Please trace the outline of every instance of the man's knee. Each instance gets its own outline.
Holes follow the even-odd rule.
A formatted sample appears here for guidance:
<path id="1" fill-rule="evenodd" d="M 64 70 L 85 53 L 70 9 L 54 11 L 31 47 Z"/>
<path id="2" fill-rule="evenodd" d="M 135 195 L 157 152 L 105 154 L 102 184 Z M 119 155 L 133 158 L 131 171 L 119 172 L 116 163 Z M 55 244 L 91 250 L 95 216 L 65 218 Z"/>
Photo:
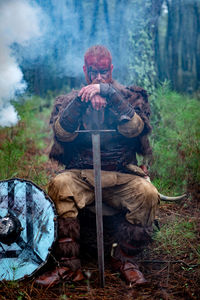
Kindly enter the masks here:
<path id="1" fill-rule="evenodd" d="M 74 174 L 72 172 L 68 171 L 66 172 L 64 172 L 59 174 L 55 177 L 52 180 L 52 184 L 55 186 L 61 186 L 65 183 L 71 182 L 73 180 Z"/>
<path id="2" fill-rule="evenodd" d="M 53 187 L 53 189 L 57 189 L 62 190 L 63 187 L 67 187 L 66 186 L 71 184 L 74 179 L 74 174 L 71 172 L 65 172 L 60 174 L 59 174 L 50 181 L 49 185 L 49 189 L 50 191 Z"/>
<path id="3" fill-rule="evenodd" d="M 128 209 L 128 211 L 126 215 L 126 218 L 130 223 L 139 225 L 144 226 L 151 226 L 155 218 L 155 216 L 157 212 L 157 208 L 159 201 L 159 195 L 157 190 L 151 183 L 147 181 L 143 178 L 138 178 L 138 180 L 129 183 L 132 184 L 132 190 L 131 188 L 132 195 L 126 202 L 125 204 Z"/>
<path id="4" fill-rule="evenodd" d="M 48 193 L 50 197 L 54 200 L 59 197 L 60 198 L 65 198 L 68 196 L 73 196 L 71 192 L 69 187 L 71 186 L 74 179 L 74 176 L 72 172 L 66 172 L 59 174 L 50 181 L 48 188 Z"/>
<path id="5" fill-rule="evenodd" d="M 159 195 L 157 190 L 154 185 L 150 183 L 150 182 L 143 178 L 140 178 L 137 184 L 137 192 L 139 196 L 140 196 L 151 205 L 154 206 L 158 204 L 159 200 Z"/>
<path id="6" fill-rule="evenodd" d="M 61 216 L 69 218 L 76 218 L 78 213 L 75 203 L 72 187 L 74 177 L 72 172 L 65 172 L 58 175 L 54 178 L 52 179 L 50 183 L 49 182 L 48 194 L 55 204 L 58 215 Z"/>
<path id="7" fill-rule="evenodd" d="M 147 201 L 151 201 L 153 205 L 157 205 L 159 201 L 159 195 L 157 190 L 154 185 L 147 181 L 146 185 L 145 183 L 144 192 L 145 198 L 149 200 Z"/>

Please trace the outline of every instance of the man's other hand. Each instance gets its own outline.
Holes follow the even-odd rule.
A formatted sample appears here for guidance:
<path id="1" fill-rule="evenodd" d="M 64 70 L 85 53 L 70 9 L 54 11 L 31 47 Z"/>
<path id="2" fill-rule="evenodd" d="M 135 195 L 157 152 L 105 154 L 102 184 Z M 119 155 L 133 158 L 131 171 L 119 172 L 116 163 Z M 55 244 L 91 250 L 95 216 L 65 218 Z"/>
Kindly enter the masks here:
<path id="1" fill-rule="evenodd" d="M 100 94 L 100 84 L 92 84 L 88 85 L 82 88 L 79 93 L 78 96 L 81 97 L 81 101 L 85 101 L 86 102 L 91 101 L 92 97 L 98 94 Z"/>
<path id="2" fill-rule="evenodd" d="M 93 109 L 99 110 L 105 107 L 106 105 L 106 99 L 102 97 L 99 95 L 100 91 L 100 85 L 98 84 L 92 84 L 87 86 L 86 86 L 81 89 L 78 95 L 80 98 L 81 96 L 81 101 L 85 101 L 86 102 L 91 101 L 91 102 Z"/>

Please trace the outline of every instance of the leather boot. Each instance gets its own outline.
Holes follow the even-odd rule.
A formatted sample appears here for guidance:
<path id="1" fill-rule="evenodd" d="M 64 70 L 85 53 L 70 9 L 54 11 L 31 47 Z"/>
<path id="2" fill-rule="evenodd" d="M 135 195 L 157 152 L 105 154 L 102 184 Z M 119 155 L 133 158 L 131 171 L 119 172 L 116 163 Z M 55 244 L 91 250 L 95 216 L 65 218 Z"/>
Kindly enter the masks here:
<path id="1" fill-rule="evenodd" d="M 58 263 L 58 265 L 52 270 L 47 272 L 40 276 L 35 280 L 35 284 L 47 287 L 51 287 L 63 281 L 77 282 L 84 279 L 84 277 L 81 270 L 81 266 L 79 256 L 79 243 L 78 243 L 80 236 L 80 228 L 78 220 L 73 218 L 58 218 L 58 240 L 56 243 L 54 252 L 52 254 Z"/>
<path id="2" fill-rule="evenodd" d="M 150 234 L 150 228 L 145 228 L 141 226 L 132 224 L 126 221 L 124 221 L 119 225 L 117 233 L 117 239 L 118 243 L 114 244 L 112 249 L 111 256 L 111 263 L 112 267 L 115 271 L 119 271 L 128 284 L 135 285 L 142 285 L 148 283 L 139 269 L 136 263 L 137 255 L 141 253 L 146 245 L 151 241 Z"/>
<path id="3" fill-rule="evenodd" d="M 137 264 L 134 262 L 133 261 L 133 257 L 129 256 L 128 256 L 121 250 L 119 245 L 116 244 L 117 246 L 116 252 L 120 252 L 120 255 L 115 253 L 113 257 L 111 257 L 111 263 L 112 267 L 115 272 L 120 272 L 121 276 L 125 279 L 126 283 L 132 285 L 132 286 L 137 285 L 142 285 L 146 283 L 147 282 L 143 275 L 139 269 Z"/>

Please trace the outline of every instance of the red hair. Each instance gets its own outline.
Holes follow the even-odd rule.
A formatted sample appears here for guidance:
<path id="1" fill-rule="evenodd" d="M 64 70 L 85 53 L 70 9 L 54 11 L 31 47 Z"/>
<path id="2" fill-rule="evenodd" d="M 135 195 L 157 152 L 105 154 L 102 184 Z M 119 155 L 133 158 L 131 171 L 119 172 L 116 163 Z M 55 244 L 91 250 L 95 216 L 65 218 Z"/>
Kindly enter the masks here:
<path id="1" fill-rule="evenodd" d="M 84 59 L 85 65 L 89 65 L 86 63 L 88 62 L 88 58 L 92 56 L 93 57 L 94 57 L 99 61 L 103 58 L 107 58 L 110 63 L 110 66 L 112 62 L 112 58 L 111 54 L 107 48 L 101 45 L 95 45 L 91 47 L 86 51 L 86 52 L 84 56 Z"/>

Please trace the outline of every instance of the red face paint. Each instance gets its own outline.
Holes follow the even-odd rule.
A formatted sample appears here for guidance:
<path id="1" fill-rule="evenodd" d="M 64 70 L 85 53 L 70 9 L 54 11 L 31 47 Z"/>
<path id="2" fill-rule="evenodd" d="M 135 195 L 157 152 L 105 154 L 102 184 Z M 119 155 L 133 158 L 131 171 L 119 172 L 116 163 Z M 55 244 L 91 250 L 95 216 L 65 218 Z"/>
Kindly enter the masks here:
<path id="1" fill-rule="evenodd" d="M 105 57 L 103 57 L 99 59 L 98 58 L 97 56 L 89 56 L 88 58 L 87 56 L 86 69 L 86 79 L 88 82 L 89 83 L 95 82 L 96 83 L 104 82 L 109 83 L 112 81 L 112 66 L 109 58 Z"/>

